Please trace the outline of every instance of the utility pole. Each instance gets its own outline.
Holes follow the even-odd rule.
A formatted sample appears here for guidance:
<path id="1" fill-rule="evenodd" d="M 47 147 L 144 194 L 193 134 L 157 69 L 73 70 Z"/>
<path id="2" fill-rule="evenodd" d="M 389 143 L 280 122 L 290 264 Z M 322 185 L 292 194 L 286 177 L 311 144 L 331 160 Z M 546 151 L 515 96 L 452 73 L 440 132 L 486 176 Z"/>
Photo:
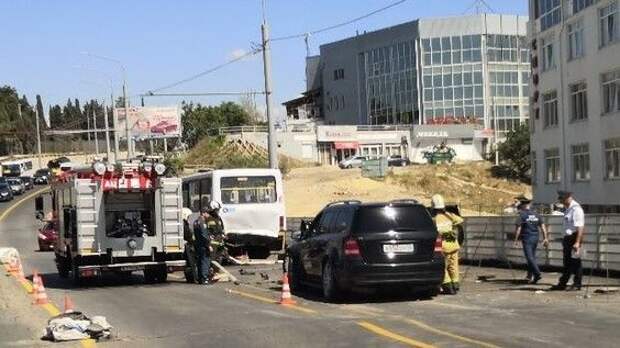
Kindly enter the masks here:
<path id="1" fill-rule="evenodd" d="M 270 168 L 275 169 L 279 168 L 278 161 L 275 127 L 275 120 L 271 113 L 271 97 L 272 93 L 271 84 L 271 57 L 269 35 L 269 29 L 265 17 L 263 17 L 263 24 L 261 25 L 263 58 L 264 68 L 265 93 L 266 105 L 266 115 L 268 122 L 268 142 L 269 164 Z"/>
<path id="2" fill-rule="evenodd" d="M 133 141 L 131 138 L 129 123 L 129 106 L 127 96 L 126 78 L 124 78 L 123 85 L 123 97 L 125 117 L 125 128 L 127 144 L 127 159 L 133 158 L 134 154 L 133 153 Z"/>
<path id="3" fill-rule="evenodd" d="M 36 130 L 37 136 L 37 146 L 38 166 L 40 168 L 42 168 L 42 158 L 41 141 L 40 124 L 38 110 L 38 109 L 35 105 Z"/>
<path id="4" fill-rule="evenodd" d="M 117 116 L 113 92 L 112 91 L 110 95 L 111 99 L 111 103 L 112 117 L 113 123 L 114 129 L 113 127 L 114 147 L 114 160 L 116 163 L 119 159 L 119 144 L 118 123 L 118 118 Z"/>
<path id="5" fill-rule="evenodd" d="M 87 141 L 90 146 L 91 141 L 90 126 L 90 119 L 87 113 L 86 112 L 87 126 Z"/>
<path id="6" fill-rule="evenodd" d="M 95 151 L 98 156 L 99 154 L 99 149 L 98 136 L 96 119 L 96 115 L 94 101 L 91 105 L 93 121 L 94 134 L 95 146 Z"/>
<path id="7" fill-rule="evenodd" d="M 106 148 L 106 157 L 108 162 L 110 162 L 111 158 L 110 140 L 109 133 L 109 128 L 108 115 L 105 104 L 105 101 L 103 101 L 102 104 L 104 119 L 105 134 Z"/>

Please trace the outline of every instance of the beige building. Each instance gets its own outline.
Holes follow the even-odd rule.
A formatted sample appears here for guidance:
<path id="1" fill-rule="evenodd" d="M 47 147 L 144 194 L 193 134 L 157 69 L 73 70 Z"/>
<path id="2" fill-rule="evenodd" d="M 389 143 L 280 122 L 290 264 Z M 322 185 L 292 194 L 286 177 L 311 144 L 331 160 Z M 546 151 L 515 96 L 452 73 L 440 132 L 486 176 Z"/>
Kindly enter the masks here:
<path id="1" fill-rule="evenodd" d="M 548 204 L 556 199 L 556 190 L 569 190 L 575 193 L 577 199 L 591 212 L 620 212 L 620 0 L 529 0 L 530 12 L 529 35 L 532 55 L 531 110 L 533 176 L 535 201 Z"/>

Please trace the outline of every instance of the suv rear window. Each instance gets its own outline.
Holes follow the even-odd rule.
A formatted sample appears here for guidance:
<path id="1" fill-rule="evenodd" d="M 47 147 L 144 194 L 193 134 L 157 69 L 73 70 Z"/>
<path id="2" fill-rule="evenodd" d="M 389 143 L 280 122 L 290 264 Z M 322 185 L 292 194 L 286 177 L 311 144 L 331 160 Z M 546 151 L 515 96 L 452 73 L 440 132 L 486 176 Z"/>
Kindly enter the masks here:
<path id="1" fill-rule="evenodd" d="M 418 205 L 411 205 L 407 206 L 373 206 L 361 207 L 358 212 L 357 231 L 361 234 L 378 233 L 387 232 L 391 230 L 397 231 L 400 230 L 431 230 L 435 227 L 433 221 L 425 207 Z"/>

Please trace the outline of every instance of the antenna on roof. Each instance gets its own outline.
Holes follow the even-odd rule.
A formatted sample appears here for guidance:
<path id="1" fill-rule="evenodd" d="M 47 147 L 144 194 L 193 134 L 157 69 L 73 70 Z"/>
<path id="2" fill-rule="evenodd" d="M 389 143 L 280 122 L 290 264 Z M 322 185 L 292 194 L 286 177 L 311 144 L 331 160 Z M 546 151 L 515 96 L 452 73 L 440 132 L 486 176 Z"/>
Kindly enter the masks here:
<path id="1" fill-rule="evenodd" d="M 476 14 L 481 14 L 490 12 L 491 13 L 497 13 L 494 8 L 493 8 L 489 5 L 487 1 L 483 0 L 475 0 L 462 14 L 466 14 L 473 10 L 474 10 Z"/>

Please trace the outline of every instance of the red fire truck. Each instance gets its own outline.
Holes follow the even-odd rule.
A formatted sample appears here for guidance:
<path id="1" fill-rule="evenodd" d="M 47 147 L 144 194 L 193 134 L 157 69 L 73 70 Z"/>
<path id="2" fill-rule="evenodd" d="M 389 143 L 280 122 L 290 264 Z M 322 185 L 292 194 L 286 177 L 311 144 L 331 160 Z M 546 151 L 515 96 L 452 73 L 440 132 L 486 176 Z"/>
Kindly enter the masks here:
<path id="1" fill-rule="evenodd" d="M 59 236 L 54 248 L 56 264 L 60 277 L 72 277 L 76 285 L 84 278 L 97 276 L 104 272 L 112 272 L 127 275 L 134 271 L 143 271 L 146 282 L 166 282 L 168 271 L 181 270 L 185 266 L 184 255 L 181 178 L 165 176 L 166 168 L 164 163 L 135 161 L 111 164 L 98 161 L 89 166 L 73 168 L 57 177 L 51 184 L 51 218 L 57 221 Z M 44 216 L 44 197 L 38 197 L 36 201 L 37 217 Z"/>

